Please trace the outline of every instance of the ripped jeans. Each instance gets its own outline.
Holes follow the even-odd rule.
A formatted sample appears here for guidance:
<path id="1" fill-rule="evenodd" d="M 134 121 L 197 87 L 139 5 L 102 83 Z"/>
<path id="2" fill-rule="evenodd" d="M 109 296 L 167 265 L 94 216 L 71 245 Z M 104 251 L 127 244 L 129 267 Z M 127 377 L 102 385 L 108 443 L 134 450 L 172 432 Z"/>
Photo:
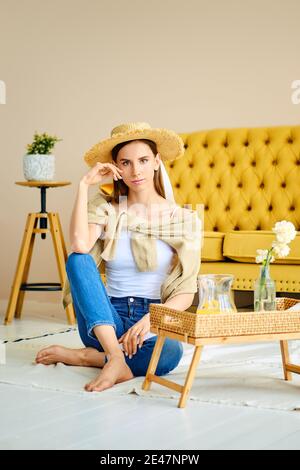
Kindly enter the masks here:
<path id="1" fill-rule="evenodd" d="M 71 253 L 67 260 L 66 269 L 70 285 L 74 308 L 77 318 L 79 334 L 83 343 L 86 347 L 92 347 L 100 351 L 104 350 L 93 332 L 93 328 L 98 325 L 112 325 L 115 329 L 117 338 L 119 338 L 148 312 L 150 303 L 161 303 L 160 299 L 153 299 L 131 296 L 118 298 L 108 296 L 107 292 L 100 275 L 93 257 L 89 254 Z M 156 371 L 156 375 L 166 375 L 177 366 L 183 354 L 183 347 L 181 342 L 167 338 L 166 337 Z M 134 376 L 145 376 L 157 338 L 152 337 L 144 341 L 142 348 L 137 348 L 137 352 L 130 358 L 124 355 L 126 362 Z"/>

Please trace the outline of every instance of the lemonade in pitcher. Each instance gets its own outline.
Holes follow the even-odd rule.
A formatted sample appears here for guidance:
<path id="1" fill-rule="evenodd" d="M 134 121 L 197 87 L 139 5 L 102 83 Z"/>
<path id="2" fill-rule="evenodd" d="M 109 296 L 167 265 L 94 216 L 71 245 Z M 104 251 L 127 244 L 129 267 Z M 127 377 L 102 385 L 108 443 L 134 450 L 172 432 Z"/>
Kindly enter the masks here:
<path id="1" fill-rule="evenodd" d="M 234 277 L 232 274 L 204 274 L 198 276 L 199 298 L 199 302 L 197 310 L 197 314 L 207 314 L 230 313 L 235 313 L 237 310 L 233 298 L 233 293 L 231 287 Z"/>

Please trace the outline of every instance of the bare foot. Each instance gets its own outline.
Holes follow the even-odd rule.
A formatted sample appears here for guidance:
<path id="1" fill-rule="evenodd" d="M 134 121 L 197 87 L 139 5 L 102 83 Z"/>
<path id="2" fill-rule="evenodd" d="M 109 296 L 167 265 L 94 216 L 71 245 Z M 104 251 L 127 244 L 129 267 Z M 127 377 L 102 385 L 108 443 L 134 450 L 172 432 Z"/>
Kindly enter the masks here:
<path id="1" fill-rule="evenodd" d="M 68 365 L 81 366 L 103 367 L 105 363 L 105 354 L 91 347 L 79 349 L 72 349 L 57 345 L 54 345 L 43 349 L 39 351 L 36 357 L 35 362 L 39 364 L 49 365 L 54 364 L 61 362 Z"/>
<path id="2" fill-rule="evenodd" d="M 115 384 L 123 382 L 131 379 L 134 377 L 130 369 L 122 356 L 115 355 L 110 357 L 108 361 L 103 368 L 99 376 L 94 380 L 87 384 L 86 383 L 85 390 L 88 391 L 102 391 L 106 389 L 110 388 Z"/>

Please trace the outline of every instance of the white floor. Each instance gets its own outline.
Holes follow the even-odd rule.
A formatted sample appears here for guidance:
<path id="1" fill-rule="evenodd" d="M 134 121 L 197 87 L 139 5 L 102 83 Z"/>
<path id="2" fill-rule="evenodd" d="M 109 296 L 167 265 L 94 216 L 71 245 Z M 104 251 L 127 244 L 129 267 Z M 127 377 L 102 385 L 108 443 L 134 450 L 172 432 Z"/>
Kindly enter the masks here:
<path id="1" fill-rule="evenodd" d="M 2 383 L 0 379 L 0 414 L 1 418 L 0 437 L 0 449 L 156 449 L 191 449 L 195 450 L 208 449 L 300 449 L 300 411 L 281 411 L 239 406 L 212 405 L 190 400 L 184 410 L 176 407 L 177 400 L 162 398 L 147 398 L 135 395 L 106 395 L 101 397 L 88 393 L 80 395 L 70 392 L 55 391 Z M 26 305 L 22 320 L 14 320 L 12 325 L 0 328 L 0 338 L 12 340 L 17 338 L 38 336 L 48 332 L 69 329 L 60 306 Z M 0 322 L 3 323 L 4 304 L 2 304 Z"/>

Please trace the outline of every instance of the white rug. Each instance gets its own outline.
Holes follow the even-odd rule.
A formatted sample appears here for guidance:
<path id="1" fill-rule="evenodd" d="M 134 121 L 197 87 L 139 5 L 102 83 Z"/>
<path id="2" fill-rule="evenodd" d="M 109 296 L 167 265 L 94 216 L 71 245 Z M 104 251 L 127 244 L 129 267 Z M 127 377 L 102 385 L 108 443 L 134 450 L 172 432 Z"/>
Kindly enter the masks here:
<path id="1" fill-rule="evenodd" d="M 199 368 L 190 393 L 189 398 L 204 403 L 252 407 L 266 409 L 273 409 L 295 411 L 300 411 L 300 381 L 298 376 L 294 378 L 292 382 L 285 382 L 282 378 L 282 372 L 272 366 L 262 366 L 239 363 L 231 365 L 205 365 Z M 135 393 L 142 396 L 174 398 L 179 401 L 179 394 L 157 384 L 152 383 L 150 391 L 146 392 L 141 388 L 141 384 L 137 384 L 134 388 Z M 170 376 L 170 380 L 183 384 L 186 373 L 186 369 L 179 368 Z"/>
<path id="2" fill-rule="evenodd" d="M 47 336 L 53 334 L 67 332 L 78 328 L 75 326 L 63 325 L 57 322 L 42 324 L 40 321 L 31 319 L 24 322 L 16 320 L 10 325 L 6 326 L 0 324 L 0 341 L 9 342 L 15 342 L 26 339 L 26 340 L 38 337 Z"/>
<path id="3" fill-rule="evenodd" d="M 279 343 L 258 343 L 238 346 L 208 346 L 204 349 L 190 395 L 190 399 L 205 403 L 256 407 L 283 410 L 295 410 L 300 411 L 300 376 L 293 374 L 293 382 L 287 382 L 283 380 L 283 376 Z M 38 350 L 52 344 L 59 344 L 69 347 L 79 348 L 83 346 L 76 330 L 71 332 L 53 334 L 49 336 L 6 344 L 6 364 L 0 366 L 0 382 L 30 387 L 49 389 L 67 393 L 83 394 L 90 393 L 84 391 L 84 385 L 95 377 L 100 371 L 96 368 L 67 366 L 61 364 L 46 366 L 33 362 Z M 99 399 L 103 395 L 136 393 L 147 398 L 156 397 L 176 399 L 176 405 L 180 394 L 157 384 L 152 384 L 150 391 L 146 392 L 141 389 L 144 378 L 139 377 L 130 381 L 116 385 L 112 389 L 99 393 L 89 394 Z M 192 347 L 185 345 L 185 353 L 178 367 L 165 378 L 183 384 L 193 351 Z M 300 341 L 292 341 L 289 346 L 293 363 L 300 364 Z"/>

